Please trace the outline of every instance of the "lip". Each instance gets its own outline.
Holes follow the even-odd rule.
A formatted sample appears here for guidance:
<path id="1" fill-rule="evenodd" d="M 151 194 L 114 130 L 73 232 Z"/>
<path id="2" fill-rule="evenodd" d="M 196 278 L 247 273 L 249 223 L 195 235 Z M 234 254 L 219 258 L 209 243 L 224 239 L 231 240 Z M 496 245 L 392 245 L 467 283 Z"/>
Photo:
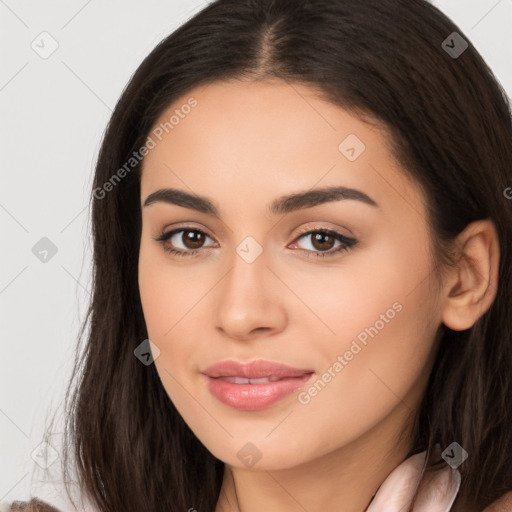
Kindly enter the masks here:
<path id="1" fill-rule="evenodd" d="M 202 372 L 208 376 L 213 378 L 239 376 L 237 377 L 251 378 L 276 377 L 280 378 L 295 377 L 299 377 L 314 371 L 310 369 L 302 369 L 296 368 L 283 364 L 266 360 L 256 360 L 245 363 L 241 363 L 233 360 L 226 360 L 212 365 Z"/>
<path id="2" fill-rule="evenodd" d="M 289 395 L 299 388 L 305 385 L 315 373 L 310 369 L 301 369 L 275 362 L 264 360 L 258 360 L 245 363 L 229 360 L 214 364 L 201 372 L 206 377 L 209 391 L 219 400 L 225 404 L 239 410 L 259 410 L 268 407 Z M 259 383 L 238 383 L 230 382 L 225 379 L 233 381 L 235 377 L 246 379 L 259 379 L 268 378 L 274 381 Z"/>

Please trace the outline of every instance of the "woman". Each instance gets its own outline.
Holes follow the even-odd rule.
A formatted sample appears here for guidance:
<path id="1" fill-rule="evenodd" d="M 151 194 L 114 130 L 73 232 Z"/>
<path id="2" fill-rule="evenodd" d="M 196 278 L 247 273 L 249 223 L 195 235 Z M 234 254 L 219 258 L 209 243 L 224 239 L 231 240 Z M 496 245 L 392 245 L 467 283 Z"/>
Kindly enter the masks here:
<path id="1" fill-rule="evenodd" d="M 68 397 L 68 442 L 63 471 L 76 466 L 83 493 L 98 510 L 278 511 L 331 509 L 355 512 L 512 510 L 511 345 L 512 133 L 510 102 L 490 70 L 458 26 L 425 0 L 354 1 L 219 0 L 210 4 L 153 49 L 131 79 L 113 113 L 99 154 L 92 197 L 94 249 L 94 293 L 88 316 L 90 328 L 84 353 L 75 366 L 76 389 Z"/>

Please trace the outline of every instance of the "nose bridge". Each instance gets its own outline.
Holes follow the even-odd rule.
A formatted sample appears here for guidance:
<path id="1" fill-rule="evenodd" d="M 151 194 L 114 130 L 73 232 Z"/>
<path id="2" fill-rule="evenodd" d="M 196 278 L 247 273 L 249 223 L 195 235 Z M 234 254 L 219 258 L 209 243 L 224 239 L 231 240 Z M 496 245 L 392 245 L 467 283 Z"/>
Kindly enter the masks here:
<path id="1" fill-rule="evenodd" d="M 227 281 L 227 288 L 224 293 L 234 292 L 237 296 L 233 298 L 238 302 L 245 299 L 240 294 L 246 295 L 246 293 L 255 299 L 257 294 L 263 292 L 262 288 L 266 280 L 265 273 L 268 273 L 267 264 L 267 253 L 262 245 L 253 236 L 249 235 L 244 237 L 240 243 L 234 249 L 235 253 L 230 260 L 231 269 L 229 273 L 226 277 Z"/>
<path id="2" fill-rule="evenodd" d="M 253 330 L 263 327 L 275 329 L 284 316 L 278 303 L 278 296 L 275 292 L 270 281 L 272 274 L 267 267 L 268 261 L 267 254 L 262 245 L 253 236 L 246 236 L 235 248 L 229 264 L 230 268 L 215 299 L 215 318 L 217 327 L 222 329 L 227 335 L 234 337 L 245 337 Z"/>

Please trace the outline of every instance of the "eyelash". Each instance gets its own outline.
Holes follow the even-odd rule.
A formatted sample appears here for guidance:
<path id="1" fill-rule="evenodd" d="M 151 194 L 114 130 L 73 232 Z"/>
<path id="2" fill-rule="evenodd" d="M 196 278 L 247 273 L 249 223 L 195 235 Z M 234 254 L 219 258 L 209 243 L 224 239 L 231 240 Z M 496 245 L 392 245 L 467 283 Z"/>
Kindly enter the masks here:
<path id="1" fill-rule="evenodd" d="M 320 228 L 300 231 L 298 236 L 294 239 L 294 242 L 307 235 L 319 233 L 330 235 L 343 244 L 335 250 L 323 251 L 315 251 L 304 249 L 298 249 L 306 253 L 306 257 L 321 257 L 319 258 L 331 257 L 343 252 L 348 251 L 359 242 L 355 239 L 347 237 L 336 231 L 325 228 Z M 175 249 L 166 245 L 166 241 L 177 233 L 186 231 L 200 233 L 210 238 L 208 234 L 201 230 L 196 228 L 182 227 L 162 234 L 158 237 L 154 239 L 161 243 L 164 251 L 179 257 L 192 257 L 202 249 L 195 249 L 186 251 Z"/>

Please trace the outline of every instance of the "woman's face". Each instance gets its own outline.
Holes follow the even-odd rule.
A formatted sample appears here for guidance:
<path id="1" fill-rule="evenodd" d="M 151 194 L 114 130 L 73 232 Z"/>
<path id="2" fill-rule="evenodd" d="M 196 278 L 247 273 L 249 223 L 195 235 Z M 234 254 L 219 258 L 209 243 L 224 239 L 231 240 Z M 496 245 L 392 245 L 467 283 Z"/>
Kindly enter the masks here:
<path id="1" fill-rule="evenodd" d="M 388 150 L 383 133 L 316 95 L 306 86 L 281 82 L 242 83 L 232 81 L 197 88 L 174 103 L 157 122 L 152 132 L 141 180 L 142 228 L 139 265 L 140 294 L 149 338 L 160 351 L 154 363 L 167 394 L 195 435 L 216 457 L 233 466 L 266 469 L 290 468 L 338 449 L 364 446 L 364 438 L 388 443 L 417 408 L 431 368 L 435 334 L 441 322 L 441 308 L 436 298 L 425 201 L 418 187 L 404 176 Z M 303 377 L 288 377 L 276 383 L 236 383 L 203 374 L 213 364 L 228 360 L 244 363 L 262 359 L 296 368 Z M 164 189 L 180 190 L 181 195 L 168 193 L 145 205 L 149 195 Z M 281 377 L 269 366 L 257 375 Z M 344 187 L 350 190 L 323 194 L 330 187 Z M 174 231 L 164 242 L 155 239 Z M 234 368 L 234 375 L 250 375 Z M 180 256 L 165 249 L 183 251 Z"/>

